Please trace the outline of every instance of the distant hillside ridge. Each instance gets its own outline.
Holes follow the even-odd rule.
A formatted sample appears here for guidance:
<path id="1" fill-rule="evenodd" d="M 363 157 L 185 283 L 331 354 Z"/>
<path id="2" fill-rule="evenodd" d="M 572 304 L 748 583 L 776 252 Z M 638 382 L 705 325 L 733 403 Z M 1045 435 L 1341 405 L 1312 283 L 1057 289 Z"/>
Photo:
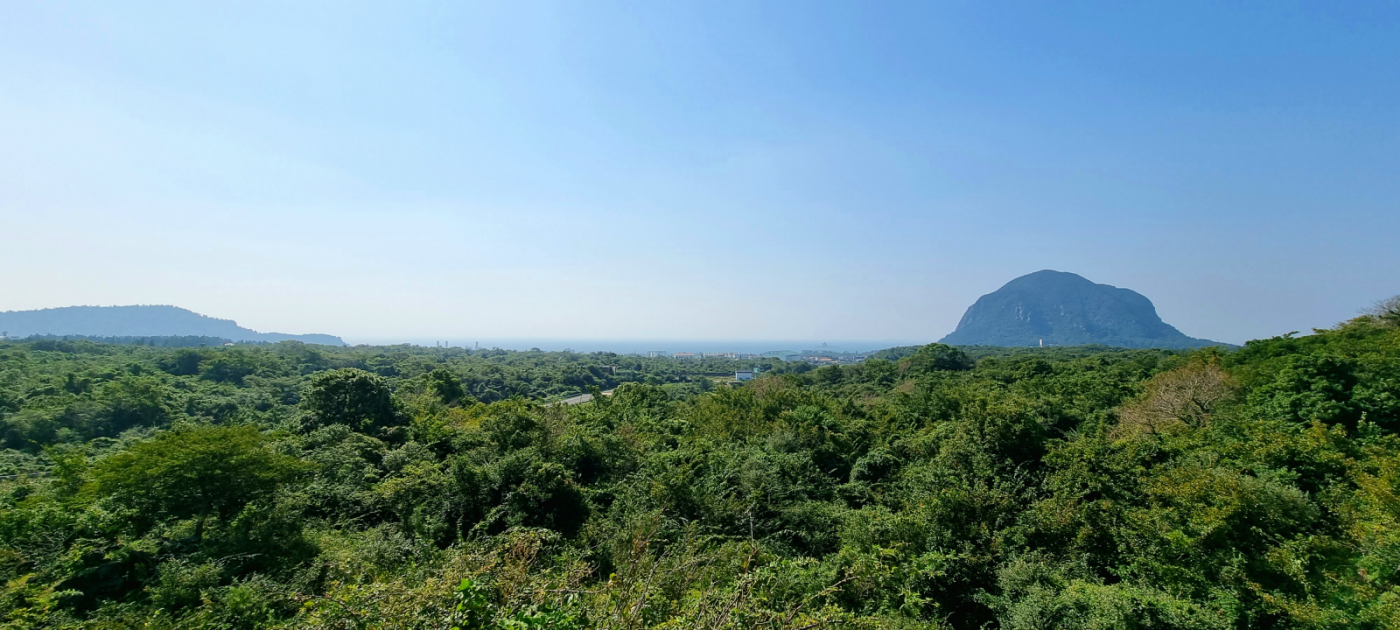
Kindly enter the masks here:
<path id="1" fill-rule="evenodd" d="M 1073 346 L 1091 344 L 1128 348 L 1158 348 L 1177 349 L 1229 344 L 1190 337 L 1163 321 L 1148 298 L 1132 290 L 1092 282 L 1076 274 L 1051 270 L 1043 270 L 1014 279 L 996 291 L 981 297 L 966 311 L 955 331 L 942 339 L 942 343 L 954 345 L 978 345 L 1012 347 L 1031 346 Z"/>
<path id="2" fill-rule="evenodd" d="M 241 327 L 235 321 L 210 317 L 177 307 L 165 305 L 139 305 L 135 306 L 77 306 L 25 311 L 0 311 L 0 332 L 10 337 L 25 337 L 33 335 L 79 335 L 97 337 L 153 337 L 194 336 L 214 337 L 238 341 L 266 342 L 291 341 L 323 345 L 345 345 L 340 337 L 324 334 L 306 334 L 264 333 Z"/>

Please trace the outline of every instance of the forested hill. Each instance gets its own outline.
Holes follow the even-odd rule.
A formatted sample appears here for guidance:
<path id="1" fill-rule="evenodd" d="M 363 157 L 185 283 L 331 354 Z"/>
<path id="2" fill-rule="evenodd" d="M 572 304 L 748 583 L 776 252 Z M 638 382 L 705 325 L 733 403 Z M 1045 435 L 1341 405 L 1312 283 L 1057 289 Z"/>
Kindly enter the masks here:
<path id="1" fill-rule="evenodd" d="M 956 345 L 1015 346 L 1074 346 L 1090 344 L 1130 348 L 1189 348 L 1224 344 L 1208 340 L 1189 337 L 1162 321 L 1148 298 L 1131 290 L 1095 283 L 1073 273 L 1044 270 L 1014 279 L 993 293 L 981 297 L 965 313 L 954 332 L 942 339 L 941 343 Z"/>
<path id="2" fill-rule="evenodd" d="M 1162 628 L 1209 630 L 1311 628 L 1395 630 L 1400 619 L 1400 303 L 1400 298 L 1371 314 L 1309 336 L 1254 340 L 1241 349 L 1006 348 L 976 354 L 936 343 L 891 360 L 819 368 L 766 360 L 764 376 L 729 385 L 735 363 L 592 354 L 279 344 L 178 348 L 52 340 L 0 341 L 0 628 L 465 628 L 485 630 L 830 630 Z M 569 390 L 614 388 L 582 405 L 552 404 Z"/>
<path id="3" fill-rule="evenodd" d="M 274 342 L 291 340 L 324 345 L 345 345 L 339 337 L 323 334 L 301 334 L 263 333 L 238 326 L 235 321 L 208 317 L 176 306 L 143 305 L 139 306 L 78 306 L 26 311 L 0 311 L 0 331 L 10 337 L 24 337 L 34 335 L 77 335 L 93 337 L 165 337 L 198 336 L 250 342 Z"/>

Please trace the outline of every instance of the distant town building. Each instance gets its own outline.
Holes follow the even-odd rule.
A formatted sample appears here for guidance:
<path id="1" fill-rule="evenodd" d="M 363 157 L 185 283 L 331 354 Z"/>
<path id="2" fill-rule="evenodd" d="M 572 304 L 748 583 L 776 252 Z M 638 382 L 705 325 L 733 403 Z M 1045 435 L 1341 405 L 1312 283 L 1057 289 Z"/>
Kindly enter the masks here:
<path id="1" fill-rule="evenodd" d="M 649 358 L 668 357 L 672 355 L 666 351 L 650 351 L 646 354 Z"/>
<path id="2" fill-rule="evenodd" d="M 676 353 L 672 355 L 672 358 L 681 359 L 694 359 L 698 356 L 694 353 L 683 352 L 681 353 Z"/>

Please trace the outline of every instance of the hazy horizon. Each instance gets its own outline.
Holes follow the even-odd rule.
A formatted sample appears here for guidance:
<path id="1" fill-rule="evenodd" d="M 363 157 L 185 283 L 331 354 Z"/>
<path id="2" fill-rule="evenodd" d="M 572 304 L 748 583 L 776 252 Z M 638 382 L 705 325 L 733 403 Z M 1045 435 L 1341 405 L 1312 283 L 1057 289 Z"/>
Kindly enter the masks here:
<path id="1" fill-rule="evenodd" d="M 1163 320 L 1190 336 L 1233 343 L 1334 324 L 1399 291 L 1400 107 L 1398 6 L 1177 3 L 1156 7 L 1097 2 L 1078 5 L 723 3 L 392 4 L 276 3 L 216 7 L 176 3 L 76 3 L 0 6 L 0 223 L 11 237 L 0 251 L 0 311 L 92 304 L 172 304 L 264 332 L 327 333 L 350 339 L 900 339 L 933 341 L 952 331 L 968 305 L 1017 276 L 1050 267 L 1151 298 Z"/>
<path id="2" fill-rule="evenodd" d="M 450 344 L 444 347 L 473 348 L 478 342 L 480 349 L 501 349 L 523 351 L 535 348 L 549 352 L 568 350 L 581 353 L 602 352 L 614 352 L 620 354 L 644 354 L 651 351 L 709 353 L 732 352 L 754 354 L 775 351 L 789 351 L 800 352 L 806 350 L 861 353 L 895 347 L 926 344 L 932 341 L 912 340 L 836 340 L 692 339 L 571 339 L 524 338 L 440 339 L 383 337 L 377 338 L 344 339 L 348 345 L 369 345 L 373 346 L 407 344 L 433 348 L 440 342 Z"/>

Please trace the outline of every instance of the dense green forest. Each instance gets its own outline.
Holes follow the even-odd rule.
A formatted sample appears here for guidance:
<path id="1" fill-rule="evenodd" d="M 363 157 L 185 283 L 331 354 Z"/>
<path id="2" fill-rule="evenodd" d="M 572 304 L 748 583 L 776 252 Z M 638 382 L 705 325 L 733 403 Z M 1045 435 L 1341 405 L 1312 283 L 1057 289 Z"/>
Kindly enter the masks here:
<path id="1" fill-rule="evenodd" d="M 415 348 L 324 348 L 298 344 L 181 348 L 52 340 L 0 343 L 0 623 L 5 628 L 753 628 L 1400 628 L 1400 324 L 1393 310 L 1311 334 L 1255 341 L 1238 350 L 962 349 L 940 345 L 892 350 L 853 366 L 769 365 L 768 375 L 736 387 L 712 377 L 748 363 L 719 360 L 693 362 L 612 355 Z M 576 406 L 551 402 L 589 388 L 616 392 Z"/>

